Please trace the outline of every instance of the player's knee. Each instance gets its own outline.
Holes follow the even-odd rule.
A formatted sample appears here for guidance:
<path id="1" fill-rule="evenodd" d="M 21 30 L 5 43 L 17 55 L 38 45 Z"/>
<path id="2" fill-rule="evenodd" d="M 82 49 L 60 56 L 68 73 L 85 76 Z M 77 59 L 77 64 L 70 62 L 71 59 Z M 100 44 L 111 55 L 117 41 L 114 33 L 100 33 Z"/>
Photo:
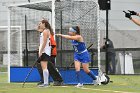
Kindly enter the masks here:
<path id="1" fill-rule="evenodd" d="M 91 71 L 88 69 L 83 69 L 85 73 L 89 73 Z"/>
<path id="2" fill-rule="evenodd" d="M 80 71 L 80 68 L 79 67 L 75 67 L 75 68 L 76 71 Z"/>

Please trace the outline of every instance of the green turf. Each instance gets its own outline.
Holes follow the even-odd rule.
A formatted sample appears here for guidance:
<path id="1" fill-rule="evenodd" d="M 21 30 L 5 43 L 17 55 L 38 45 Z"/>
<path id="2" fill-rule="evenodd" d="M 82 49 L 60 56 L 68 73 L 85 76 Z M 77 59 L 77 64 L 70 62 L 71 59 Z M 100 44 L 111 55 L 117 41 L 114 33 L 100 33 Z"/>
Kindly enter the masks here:
<path id="1" fill-rule="evenodd" d="M 140 75 L 123 75 L 125 76 L 121 75 L 111 75 L 110 77 L 113 82 L 114 83 L 110 83 L 107 85 L 96 86 L 92 85 L 85 85 L 84 88 L 75 88 L 74 86 L 58 87 L 51 86 L 47 88 L 38 88 L 36 85 L 36 83 L 27 83 L 25 84 L 25 88 L 22 88 L 22 83 L 9 83 L 11 84 L 5 83 L 0 83 L 0 93 L 140 93 Z M 5 82 L 6 80 L 6 75 L 4 74 L 0 74 L 0 82 Z"/>
<path id="2" fill-rule="evenodd" d="M 0 72 L 7 72 L 7 67 L 5 66 L 1 67 L 0 68 Z"/>
<path id="3" fill-rule="evenodd" d="M 1 73 L 0 71 L 0 83 L 5 83 L 8 82 L 8 74 L 6 73 Z M 1 84 L 0 85 L 1 87 Z M 0 93 L 1 93 L 1 92 L 0 91 Z"/>

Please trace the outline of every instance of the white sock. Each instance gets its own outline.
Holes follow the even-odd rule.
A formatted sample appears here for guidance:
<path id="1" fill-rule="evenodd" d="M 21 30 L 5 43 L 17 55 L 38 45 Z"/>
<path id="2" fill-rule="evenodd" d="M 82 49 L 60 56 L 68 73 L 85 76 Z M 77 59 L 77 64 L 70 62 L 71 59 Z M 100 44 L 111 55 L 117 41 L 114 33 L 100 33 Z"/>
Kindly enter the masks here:
<path id="1" fill-rule="evenodd" d="M 44 83 L 44 84 L 48 84 L 48 82 L 49 74 L 48 69 L 44 69 L 43 71 Z"/>

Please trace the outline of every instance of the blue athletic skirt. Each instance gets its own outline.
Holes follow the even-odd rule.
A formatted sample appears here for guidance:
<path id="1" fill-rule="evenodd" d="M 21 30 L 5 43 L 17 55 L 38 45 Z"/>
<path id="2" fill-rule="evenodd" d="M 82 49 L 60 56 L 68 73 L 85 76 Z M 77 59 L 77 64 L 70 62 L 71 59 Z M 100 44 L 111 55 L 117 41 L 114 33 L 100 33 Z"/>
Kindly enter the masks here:
<path id="1" fill-rule="evenodd" d="M 91 58 L 89 52 L 87 51 L 84 52 L 79 54 L 76 52 L 74 54 L 74 61 L 78 61 L 82 63 L 87 63 L 91 62 Z"/>

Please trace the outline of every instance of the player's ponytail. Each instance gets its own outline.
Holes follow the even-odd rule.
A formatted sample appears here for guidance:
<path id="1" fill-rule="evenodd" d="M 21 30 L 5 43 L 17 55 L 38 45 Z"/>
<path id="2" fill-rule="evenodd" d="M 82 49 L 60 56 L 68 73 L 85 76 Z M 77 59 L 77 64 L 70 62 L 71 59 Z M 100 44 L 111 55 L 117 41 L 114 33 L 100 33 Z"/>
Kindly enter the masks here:
<path id="1" fill-rule="evenodd" d="M 71 27 L 76 31 L 76 34 L 80 35 L 80 30 L 79 26 L 73 26 L 75 27 Z"/>
<path id="2" fill-rule="evenodd" d="M 43 19 L 42 22 L 43 23 L 44 23 L 46 28 L 49 29 L 51 34 L 54 35 L 53 28 L 52 30 L 51 26 L 47 20 Z"/>

